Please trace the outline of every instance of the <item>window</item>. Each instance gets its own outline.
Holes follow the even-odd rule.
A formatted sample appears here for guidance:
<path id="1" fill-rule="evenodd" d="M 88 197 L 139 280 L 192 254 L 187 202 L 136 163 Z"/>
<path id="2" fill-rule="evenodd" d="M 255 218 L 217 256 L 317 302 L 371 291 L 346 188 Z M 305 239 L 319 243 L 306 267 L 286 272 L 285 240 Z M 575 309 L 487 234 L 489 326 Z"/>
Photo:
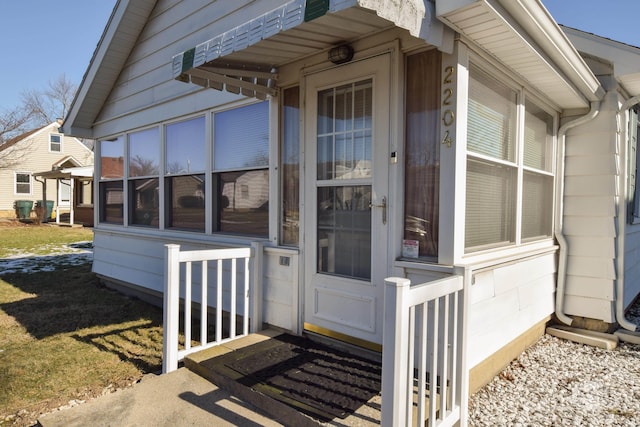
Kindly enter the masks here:
<path id="1" fill-rule="evenodd" d="M 267 237 L 269 229 L 269 176 L 268 172 L 269 158 L 269 117 L 268 102 L 262 102 L 214 114 L 214 169 L 213 180 L 215 188 L 214 195 L 214 231 L 256 236 Z"/>
<path id="2" fill-rule="evenodd" d="M 423 258 L 436 258 L 438 253 L 439 201 L 439 171 L 440 155 L 439 130 L 440 54 L 436 49 L 407 56 L 406 94 L 405 99 L 406 104 L 405 173 L 405 194 L 404 239 L 418 245 L 418 257 Z"/>
<path id="3" fill-rule="evenodd" d="M 553 131 L 554 117 L 530 100 L 522 101 L 525 95 L 522 90 L 515 90 L 472 65 L 470 69 L 468 114 L 465 247 L 467 253 L 490 248 L 513 245 L 552 237 L 553 199 L 553 152 L 554 146 Z M 523 130 L 518 131 L 518 118 L 523 116 Z"/>
<path id="4" fill-rule="evenodd" d="M 124 137 L 120 136 L 114 139 L 100 141 L 100 171 L 99 192 L 100 208 L 99 217 L 101 222 L 117 224 L 123 224 L 124 213 L 123 206 L 124 148 Z"/>
<path id="5" fill-rule="evenodd" d="M 58 134 L 50 134 L 50 144 L 49 148 L 50 152 L 61 152 L 62 150 L 62 135 Z"/>
<path id="6" fill-rule="evenodd" d="M 222 232 L 240 235 L 268 237 L 269 231 L 269 103 L 265 101 L 237 108 L 165 124 L 155 127 L 131 132 L 113 139 L 100 141 L 100 178 L 98 183 L 99 217 L 101 222 L 131 226 L 161 228 L 197 232 Z"/>
<path id="7" fill-rule="evenodd" d="M 74 186 L 76 195 L 75 195 L 78 206 L 93 206 L 93 181 L 89 180 L 78 180 L 78 185 Z"/>
<path id="8" fill-rule="evenodd" d="M 167 125 L 165 129 L 166 137 L 166 174 L 165 183 L 166 205 L 166 227 L 201 232 L 205 232 L 205 189 L 206 154 L 205 116 Z"/>
<path id="9" fill-rule="evenodd" d="M 30 195 L 32 191 L 31 186 L 31 173 L 25 172 L 15 172 L 15 194 L 18 195 L 22 194 L 26 195 Z"/>
<path id="10" fill-rule="evenodd" d="M 629 110 L 628 139 L 629 151 L 628 155 L 629 167 L 629 172 L 628 181 L 629 185 L 628 204 L 628 219 L 630 223 L 636 223 L 640 222 L 640 194 L 637 193 L 640 191 L 640 179 L 638 176 L 638 166 L 640 166 L 640 161 L 637 143 L 638 134 L 640 129 L 640 124 L 638 120 L 638 106 L 633 109 Z"/>
<path id="11" fill-rule="evenodd" d="M 134 225 L 159 227 L 159 186 L 160 144 L 159 127 L 152 128 L 132 133 L 128 135 L 129 170 L 128 189 L 129 202 L 128 206 L 129 214 L 129 224 Z"/>
<path id="12" fill-rule="evenodd" d="M 281 188 L 282 192 L 281 221 L 280 244 L 297 246 L 299 241 L 299 229 L 300 197 L 299 193 L 300 179 L 300 116 L 299 99 L 300 93 L 299 86 L 283 90 L 282 100 L 283 104 L 282 121 L 282 137 L 280 155 Z"/>

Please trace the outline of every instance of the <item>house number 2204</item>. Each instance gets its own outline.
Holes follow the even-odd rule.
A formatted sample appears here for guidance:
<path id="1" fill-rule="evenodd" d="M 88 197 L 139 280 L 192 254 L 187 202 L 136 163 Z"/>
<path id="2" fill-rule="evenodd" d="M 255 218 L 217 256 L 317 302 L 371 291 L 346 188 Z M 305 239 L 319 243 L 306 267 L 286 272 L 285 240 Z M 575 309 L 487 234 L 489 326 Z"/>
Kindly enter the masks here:
<path id="1" fill-rule="evenodd" d="M 451 147 L 452 141 L 450 134 L 450 129 L 453 125 L 455 121 L 455 114 L 451 107 L 452 105 L 454 95 L 453 88 L 453 82 L 454 66 L 447 66 L 444 70 L 442 100 L 442 120 L 444 127 L 444 134 L 442 144 L 447 145 L 447 147 Z"/>

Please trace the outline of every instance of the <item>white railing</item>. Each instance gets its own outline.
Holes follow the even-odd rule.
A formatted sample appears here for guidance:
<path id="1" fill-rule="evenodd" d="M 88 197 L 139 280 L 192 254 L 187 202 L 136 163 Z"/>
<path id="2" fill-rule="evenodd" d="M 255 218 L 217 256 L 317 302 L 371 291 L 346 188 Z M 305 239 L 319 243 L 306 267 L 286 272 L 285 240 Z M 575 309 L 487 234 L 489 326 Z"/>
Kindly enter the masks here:
<path id="1" fill-rule="evenodd" d="M 412 286 L 408 278 L 386 278 L 382 366 L 382 427 L 467 425 L 468 373 L 466 367 L 463 276 L 455 275 L 443 279 Z"/>
<path id="2" fill-rule="evenodd" d="M 250 281 L 250 259 L 254 256 L 253 272 L 261 271 L 260 265 L 262 246 L 258 244 L 243 248 L 180 251 L 180 245 L 166 244 L 165 249 L 164 306 L 163 329 L 163 374 L 177 369 L 179 361 L 189 354 L 247 335 L 250 331 L 250 317 L 252 333 L 260 327 L 260 301 L 255 301 L 250 295 L 260 295 L 256 288 L 260 284 L 259 275 L 254 274 L 253 287 Z M 215 307 L 215 333 L 209 338 L 209 306 Z M 199 318 L 199 344 L 193 344 L 192 323 Z M 179 344 L 181 323 L 182 323 L 184 340 L 181 349 Z M 237 317 L 241 317 L 242 325 L 239 332 L 236 324 Z M 215 280 L 209 280 L 210 267 L 214 272 Z M 195 275 L 199 277 L 194 281 L 194 263 L 201 268 L 195 270 Z M 193 313 L 192 307 L 199 305 L 199 313 Z M 228 315 L 225 322 L 223 315 L 225 307 Z M 208 291 L 214 289 L 215 295 L 209 296 Z M 223 322 L 227 325 L 227 330 L 223 331 Z M 194 288 L 199 290 L 194 296 Z"/>

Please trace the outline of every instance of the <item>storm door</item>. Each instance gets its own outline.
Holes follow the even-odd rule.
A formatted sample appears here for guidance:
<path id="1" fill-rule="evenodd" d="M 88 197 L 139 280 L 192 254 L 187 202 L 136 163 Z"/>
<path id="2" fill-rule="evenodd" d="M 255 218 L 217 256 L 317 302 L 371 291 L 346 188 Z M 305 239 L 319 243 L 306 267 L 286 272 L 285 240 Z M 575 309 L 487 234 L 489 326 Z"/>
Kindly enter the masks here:
<path id="1" fill-rule="evenodd" d="M 388 203 L 389 111 L 390 98 L 389 81 L 390 55 L 383 55 L 308 76 L 306 80 L 305 145 L 306 182 L 305 189 L 305 230 L 304 237 L 305 259 L 305 302 L 304 311 L 305 329 L 374 348 L 382 341 L 382 307 L 384 279 L 387 275 L 387 250 L 389 216 Z"/>

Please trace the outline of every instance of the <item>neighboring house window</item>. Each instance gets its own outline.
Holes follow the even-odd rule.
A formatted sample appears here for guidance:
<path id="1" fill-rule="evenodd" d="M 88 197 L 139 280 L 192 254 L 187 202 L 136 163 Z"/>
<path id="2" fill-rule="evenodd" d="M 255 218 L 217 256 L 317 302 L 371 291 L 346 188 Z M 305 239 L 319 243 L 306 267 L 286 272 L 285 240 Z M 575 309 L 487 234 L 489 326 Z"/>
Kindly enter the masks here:
<path id="1" fill-rule="evenodd" d="M 61 152 L 62 150 L 62 135 L 58 134 L 50 134 L 50 144 L 49 148 L 50 152 Z"/>
<path id="2" fill-rule="evenodd" d="M 470 69 L 468 119 L 465 242 L 465 249 L 467 253 L 495 247 L 508 246 L 552 237 L 553 199 L 554 176 L 553 171 L 553 129 L 554 117 L 530 100 L 522 101 L 525 95 L 522 90 L 517 90 L 472 65 Z"/>
<path id="3" fill-rule="evenodd" d="M 93 206 L 93 183 L 91 180 L 87 181 L 82 180 L 77 182 L 79 184 L 75 186 L 76 200 L 78 206 Z"/>
<path id="4" fill-rule="evenodd" d="M 298 246 L 299 242 L 300 181 L 300 90 L 297 86 L 283 90 L 282 98 L 283 107 L 282 116 L 282 137 L 280 155 L 280 165 L 282 200 L 280 244 Z"/>
<path id="5" fill-rule="evenodd" d="M 268 237 L 269 227 L 268 207 L 269 203 L 269 103 L 266 101 L 214 114 L 214 160 L 213 164 L 214 206 L 214 230 L 228 233 Z"/>
<path id="6" fill-rule="evenodd" d="M 129 167 L 128 172 L 129 224 L 159 227 L 159 179 L 160 157 L 160 135 L 158 127 L 152 128 L 128 134 L 128 151 Z"/>
<path id="7" fill-rule="evenodd" d="M 207 164 L 206 147 L 206 133 L 205 116 L 166 125 L 165 129 L 166 155 L 165 198 L 166 227 L 201 232 L 205 232 L 205 173 Z"/>
<path id="8" fill-rule="evenodd" d="M 120 136 L 114 139 L 100 141 L 100 166 L 101 172 L 100 176 L 99 189 L 100 210 L 99 217 L 101 222 L 117 224 L 123 224 L 124 213 L 123 209 L 124 203 L 123 187 L 124 167 L 124 136 Z"/>
<path id="9" fill-rule="evenodd" d="M 15 172 L 15 194 L 18 195 L 24 194 L 25 195 L 30 195 L 32 191 L 31 186 L 31 173 L 27 172 Z"/>
<path id="10" fill-rule="evenodd" d="M 67 207 L 70 206 L 71 200 L 71 181 L 68 179 L 59 179 L 59 205 Z"/>
<path id="11" fill-rule="evenodd" d="M 440 54 L 436 49 L 407 56 L 407 68 L 405 100 L 406 105 L 405 174 L 404 220 L 404 239 L 413 244 L 417 243 L 419 258 L 437 258 L 438 252 L 440 148 L 439 133 L 439 101 L 440 69 Z"/>

